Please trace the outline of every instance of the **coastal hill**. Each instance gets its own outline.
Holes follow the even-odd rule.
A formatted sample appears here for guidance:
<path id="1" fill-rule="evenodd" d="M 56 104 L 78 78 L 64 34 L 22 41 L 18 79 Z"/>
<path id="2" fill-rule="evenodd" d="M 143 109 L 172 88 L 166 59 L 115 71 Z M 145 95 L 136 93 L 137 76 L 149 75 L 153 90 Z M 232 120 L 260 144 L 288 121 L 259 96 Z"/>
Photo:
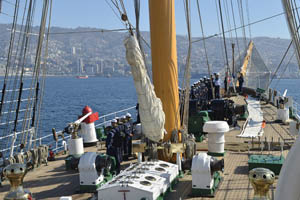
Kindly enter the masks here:
<path id="1" fill-rule="evenodd" d="M 99 29 L 79 27 L 75 29 L 66 28 L 52 27 L 49 45 L 48 75 L 72 75 L 83 74 L 105 76 L 123 76 L 130 75 L 130 68 L 125 58 L 125 49 L 123 41 L 128 33 L 122 32 L 99 32 Z M 274 72 L 281 60 L 283 55 L 289 44 L 290 40 L 286 39 L 263 37 L 255 37 L 253 41 L 262 58 L 269 69 Z M 223 68 L 225 63 L 224 56 L 223 40 L 219 37 L 213 37 L 206 40 L 206 43 L 209 62 L 213 72 L 218 72 Z M 207 73 L 207 66 L 202 41 L 193 43 L 192 49 L 191 64 L 192 68 L 191 70 L 192 76 L 196 77 L 200 74 Z M 10 37 L 11 24 L 0 24 L 0 69 L 5 67 Z M 177 38 L 179 74 L 182 74 L 184 70 L 188 44 L 187 37 L 178 35 Z M 238 49 L 243 50 L 248 42 L 242 38 L 238 38 L 238 46 L 235 37 L 232 41 L 227 34 L 227 44 L 229 63 L 232 59 L 232 52 L 231 43 L 235 42 L 235 57 L 237 57 Z M 35 48 L 37 41 L 37 36 L 33 35 L 31 38 L 31 44 L 27 61 L 26 68 L 30 71 L 34 63 L 35 56 Z M 296 58 L 293 58 L 290 63 L 284 75 L 285 78 L 298 78 L 298 66 Z M 151 54 L 150 49 L 144 42 L 143 46 L 146 53 L 147 63 L 148 68 L 151 68 Z M 293 49 L 291 49 L 277 75 L 281 75 L 289 58 L 293 54 Z M 150 46 L 150 35 L 148 31 L 142 33 L 144 39 Z M 38 33 L 38 27 L 34 27 L 32 33 Z M 193 40 L 198 40 L 201 38 L 193 38 Z M 16 33 L 17 39 L 20 33 Z"/>

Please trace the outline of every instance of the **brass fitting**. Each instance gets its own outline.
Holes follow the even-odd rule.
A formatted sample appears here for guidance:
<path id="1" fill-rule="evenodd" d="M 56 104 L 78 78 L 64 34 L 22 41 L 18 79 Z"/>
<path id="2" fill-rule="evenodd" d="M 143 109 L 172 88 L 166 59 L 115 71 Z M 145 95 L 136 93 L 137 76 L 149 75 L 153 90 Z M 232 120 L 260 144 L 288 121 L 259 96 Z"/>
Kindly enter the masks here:
<path id="1" fill-rule="evenodd" d="M 270 186 L 274 183 L 275 178 L 275 174 L 271 170 L 264 168 L 253 168 L 249 173 L 249 177 L 252 187 L 253 185 L 254 191 L 254 196 L 253 200 L 270 200 L 269 191 Z"/>
<path id="2" fill-rule="evenodd" d="M 4 168 L 3 173 L 6 178 L 9 179 L 10 183 L 11 186 L 10 191 L 4 198 L 4 200 L 28 200 L 31 196 L 29 192 L 24 190 L 22 184 L 23 186 L 23 179 L 27 172 L 27 169 L 25 164 L 15 163 L 16 164 L 12 164 Z"/>

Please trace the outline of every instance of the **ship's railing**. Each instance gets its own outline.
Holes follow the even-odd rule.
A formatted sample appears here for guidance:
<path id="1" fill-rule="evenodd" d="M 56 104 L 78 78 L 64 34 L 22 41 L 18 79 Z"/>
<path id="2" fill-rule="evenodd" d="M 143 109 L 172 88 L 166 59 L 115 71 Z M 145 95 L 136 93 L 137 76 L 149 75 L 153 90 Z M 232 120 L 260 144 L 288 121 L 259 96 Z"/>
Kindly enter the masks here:
<path id="1" fill-rule="evenodd" d="M 299 108 L 300 110 L 300 104 L 292 97 L 288 97 L 291 98 L 292 102 L 292 107 L 291 107 L 293 115 L 299 122 L 300 120 L 300 112 Z M 281 92 L 277 90 L 277 96 L 282 96 Z"/>
<path id="2" fill-rule="evenodd" d="M 114 118 L 123 116 L 124 115 L 127 113 L 130 113 L 135 119 L 136 107 L 137 106 L 133 106 L 128 108 L 114 112 L 110 113 L 105 115 L 99 116 L 99 120 L 95 121 L 97 122 L 97 124 L 95 124 L 96 129 L 98 127 L 105 126 L 111 122 Z M 45 144 L 51 147 L 52 151 L 56 152 L 61 151 L 64 147 L 63 142 L 62 144 L 63 139 L 61 138 L 59 138 L 57 142 L 53 140 L 53 141 L 47 143 Z M 43 140 L 45 140 L 49 141 L 49 138 L 53 137 L 53 134 L 48 134 L 50 135 L 46 135 L 37 139 L 35 139 L 39 142 L 39 146 L 43 144 Z M 66 135 L 68 136 L 65 136 L 65 140 L 69 139 L 70 137 L 70 135 Z M 58 134 L 62 133 L 62 129 L 61 131 L 58 131 L 57 134 Z"/>
<path id="3" fill-rule="evenodd" d="M 120 117 L 126 114 L 126 113 L 130 113 L 134 119 L 136 115 L 136 106 L 133 106 L 128 108 L 114 112 L 101 116 L 99 116 L 99 120 L 97 120 L 95 125 L 96 129 L 97 127 L 106 126 L 109 122 L 110 124 L 111 120 L 117 117 Z M 61 151 L 64 147 L 63 143 L 63 138 L 59 138 L 57 142 L 53 139 L 53 135 L 52 133 L 35 139 L 30 140 L 32 141 L 32 147 L 35 142 L 36 146 L 45 145 L 49 146 L 52 151 L 56 152 Z M 11 140 L 16 134 L 16 137 L 23 132 L 16 132 L 14 135 L 14 133 L 1 137 L 0 136 L 0 140 Z M 1 149 L 0 151 L 4 156 L 8 156 L 10 149 L 11 151 L 11 147 L 7 147 L 9 148 Z M 64 141 L 68 139 L 72 136 L 68 135 L 67 134 L 64 138 Z M 61 134 L 62 130 L 58 131 L 57 130 L 57 134 Z M 18 145 L 15 145 L 14 148 L 18 147 Z M 29 131 L 31 130 L 26 130 Z"/>

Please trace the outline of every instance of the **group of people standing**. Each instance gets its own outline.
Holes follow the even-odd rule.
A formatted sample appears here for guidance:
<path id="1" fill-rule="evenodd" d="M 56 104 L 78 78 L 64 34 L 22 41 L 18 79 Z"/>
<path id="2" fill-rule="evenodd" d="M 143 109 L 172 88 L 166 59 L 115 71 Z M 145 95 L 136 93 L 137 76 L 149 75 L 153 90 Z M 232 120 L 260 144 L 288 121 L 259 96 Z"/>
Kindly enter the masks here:
<path id="1" fill-rule="evenodd" d="M 121 172 L 120 171 L 120 166 L 122 161 L 124 160 L 128 160 L 132 155 L 132 145 L 133 127 L 133 123 L 130 112 L 125 115 L 120 118 L 118 118 L 118 117 L 112 120 L 111 121 L 111 125 L 108 131 L 106 141 L 106 145 L 107 155 L 109 155 L 115 157 L 116 163 L 117 173 Z"/>
<path id="2" fill-rule="evenodd" d="M 222 97 L 221 96 L 220 92 L 222 83 L 220 79 L 220 74 L 215 72 L 213 76 L 212 74 L 209 79 L 205 76 L 199 80 L 200 81 L 194 83 L 191 87 L 190 97 L 191 99 L 208 100 L 208 101 L 214 98 L 216 99 L 220 99 Z M 239 87 L 239 93 L 242 93 L 242 89 L 244 81 L 243 73 L 239 73 L 238 79 Z M 228 78 L 226 77 L 225 76 L 224 82 L 224 87 L 226 93 L 227 91 Z"/>
<path id="3" fill-rule="evenodd" d="M 191 91 L 190 96 L 191 99 L 210 100 L 215 96 L 216 99 L 220 98 L 220 92 L 221 84 L 220 77 L 219 73 L 215 73 L 215 74 L 210 76 L 210 78 L 208 78 L 205 76 L 199 80 L 200 81 L 194 83 L 191 87 Z"/>

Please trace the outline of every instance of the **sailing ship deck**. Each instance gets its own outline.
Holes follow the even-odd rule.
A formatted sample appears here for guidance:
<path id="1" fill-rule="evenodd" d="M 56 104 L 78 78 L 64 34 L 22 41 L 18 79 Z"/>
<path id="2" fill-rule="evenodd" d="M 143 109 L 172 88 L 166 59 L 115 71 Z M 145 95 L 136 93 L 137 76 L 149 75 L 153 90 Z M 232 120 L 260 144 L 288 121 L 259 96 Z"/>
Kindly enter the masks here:
<path id="1" fill-rule="evenodd" d="M 253 190 L 248 178 L 248 158 L 249 154 L 247 141 L 252 141 L 251 139 L 235 137 L 240 133 L 240 130 L 232 130 L 225 135 L 226 141 L 226 153 L 224 158 L 225 162 L 225 170 L 223 174 L 223 180 L 221 183 L 214 199 L 249 199 L 253 198 Z M 79 177 L 77 172 L 73 171 L 65 171 L 64 159 L 66 155 L 61 155 L 57 157 L 56 161 L 50 162 L 48 166 L 39 167 L 33 171 L 30 171 L 25 177 L 24 187 L 29 189 L 33 194 L 35 199 L 59 199 L 60 196 L 71 196 L 75 199 L 89 199 L 93 195 L 89 193 L 82 194 L 78 193 L 79 189 Z M 294 143 L 295 138 L 289 134 L 288 125 L 279 124 L 274 122 L 276 118 L 276 108 L 269 104 L 262 103 L 261 106 L 264 114 L 264 118 L 267 123 L 264 131 L 263 140 L 265 136 L 269 142 L 273 138 L 276 142 L 279 138 L 285 141 L 287 147 L 284 151 L 284 156 L 286 157 L 290 146 Z M 191 197 L 191 175 L 186 174 L 179 182 L 172 191 L 167 194 L 166 199 L 213 199 L 211 198 L 207 198 Z M 6 180 L 0 190 L 0 199 L 3 199 L 9 188 L 8 183 Z M 250 146 L 250 154 L 261 153 L 258 145 L 253 142 Z M 207 145 L 205 141 L 197 144 L 198 151 L 203 151 L 207 150 Z M 246 103 L 242 97 L 237 97 L 233 100 L 240 105 Z M 271 152 L 266 151 L 262 152 L 265 154 L 272 153 L 270 154 L 280 155 L 280 151 L 273 148 Z M 84 149 L 87 151 L 98 151 L 100 146 L 96 147 L 91 147 Z M 241 128 L 245 121 L 239 121 L 238 123 Z M 272 190 L 273 192 L 276 187 L 276 180 Z M 129 162 L 122 164 L 126 166 Z"/>

